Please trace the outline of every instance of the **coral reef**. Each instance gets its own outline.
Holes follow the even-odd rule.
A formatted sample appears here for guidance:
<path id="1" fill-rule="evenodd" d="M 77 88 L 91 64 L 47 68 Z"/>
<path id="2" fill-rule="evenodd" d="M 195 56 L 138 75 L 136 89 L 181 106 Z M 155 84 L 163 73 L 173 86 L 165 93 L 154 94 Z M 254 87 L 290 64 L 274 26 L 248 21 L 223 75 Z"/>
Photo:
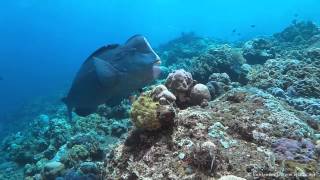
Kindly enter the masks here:
<path id="1" fill-rule="evenodd" d="M 166 130 L 151 134 L 142 133 L 137 135 L 131 134 L 127 139 L 135 139 L 134 141 L 140 143 L 125 143 L 118 146 L 107 156 L 109 164 L 107 166 L 107 177 L 111 179 L 118 177 L 127 178 L 133 177 L 146 178 L 171 178 L 175 179 L 188 178 L 195 178 L 199 177 L 204 178 L 222 176 L 221 172 L 227 172 L 236 176 L 247 178 L 265 173 L 271 173 L 282 172 L 282 167 L 287 171 L 291 171 L 290 167 L 277 165 L 277 151 L 273 152 L 273 148 L 278 140 L 284 137 L 298 139 L 305 137 L 310 138 L 314 138 L 313 130 L 302 120 L 296 115 L 297 112 L 289 106 L 282 105 L 276 98 L 269 94 L 254 88 L 238 88 L 227 92 L 216 100 L 209 102 L 209 107 L 203 108 L 195 106 L 179 111 L 175 120 L 174 126 Z M 316 161 L 316 156 L 314 155 L 309 157 L 311 161 Z M 243 167 L 239 169 L 236 165 L 241 163 Z M 316 173 L 316 168 L 313 168 L 311 173 Z"/>
<path id="2" fill-rule="evenodd" d="M 186 34 L 161 46 L 158 51 L 168 69 L 168 76 L 145 88 L 134 99 L 122 101 L 119 105 L 112 107 L 105 105 L 99 107 L 97 113 L 86 117 L 75 117 L 73 122 L 68 122 L 63 105 L 53 103 L 41 111 L 36 108 L 23 131 L 7 136 L 2 142 L 0 152 L 0 179 L 55 179 L 59 180 L 80 179 L 240 179 L 319 179 L 320 159 L 320 37 L 319 27 L 310 22 L 295 22 L 283 31 L 271 37 L 257 38 L 234 45 L 198 36 L 192 33 Z M 25 111 L 32 109 L 29 105 Z"/>
<path id="3" fill-rule="evenodd" d="M 308 43 L 313 43 L 317 38 L 319 41 L 320 30 L 318 26 L 312 22 L 310 21 L 304 21 L 300 22 L 295 22 L 280 33 L 276 33 L 274 36 L 281 42 L 287 42 L 299 44 L 303 44 L 307 42 Z"/>
<path id="4" fill-rule="evenodd" d="M 25 176 L 26 179 L 30 178 L 47 179 L 55 179 L 59 177 L 67 178 L 67 176 L 86 177 L 94 177 L 97 179 L 102 178 L 102 174 L 101 165 L 104 159 L 108 147 L 112 144 L 116 143 L 128 130 L 131 125 L 130 119 L 106 119 L 105 117 L 95 114 L 85 118 L 76 116 L 75 123 L 68 121 L 65 115 L 65 110 L 60 109 L 64 106 L 59 105 L 56 112 L 49 116 L 41 113 L 29 126 L 26 131 L 9 136 L 2 141 L 2 150 L 8 153 L 7 158 L 19 164 L 17 168 L 15 164 L 7 164 L 8 168 L 12 169 L 15 176 L 10 176 L 9 172 L 2 176 L 0 178 L 8 179 L 16 177 L 21 177 L 15 179 L 23 179 L 21 176 Z M 89 162 L 94 163 L 98 167 L 95 173 L 83 170 L 84 166 L 78 166 L 85 162 Z M 73 175 L 69 174 L 71 169 L 74 171 Z"/>
<path id="5" fill-rule="evenodd" d="M 278 59 L 273 59 L 269 60 L 261 67 L 253 69 L 250 73 L 250 84 L 265 90 L 269 88 L 274 87 L 280 88 L 287 92 L 289 96 L 296 96 L 309 97 L 320 98 L 320 78 L 319 80 L 320 75 L 318 69 L 320 67 L 319 64 L 320 59 L 316 59 L 311 61 L 301 61 L 294 59 L 284 59 L 280 58 Z"/>
<path id="6" fill-rule="evenodd" d="M 190 32 L 192 33 L 182 33 L 181 36 L 165 44 L 161 45 L 159 49 L 157 50 L 160 52 L 160 56 L 165 66 L 169 66 L 179 62 L 183 62 L 186 58 L 190 59 L 198 56 L 205 52 L 209 47 L 217 45 L 215 44 L 217 43 L 213 40 L 208 38 L 203 38 L 198 36 L 194 33 Z"/>
<path id="7" fill-rule="evenodd" d="M 207 51 L 199 56 L 195 57 L 191 59 L 185 59 L 183 62 L 175 64 L 168 69 L 184 69 L 191 73 L 194 79 L 201 83 L 206 83 L 208 80 L 208 76 L 213 73 L 227 73 L 233 81 L 238 81 L 242 75 L 242 71 L 241 66 L 246 62 L 242 55 L 240 50 L 232 48 L 227 45 L 221 45 L 208 49 Z"/>

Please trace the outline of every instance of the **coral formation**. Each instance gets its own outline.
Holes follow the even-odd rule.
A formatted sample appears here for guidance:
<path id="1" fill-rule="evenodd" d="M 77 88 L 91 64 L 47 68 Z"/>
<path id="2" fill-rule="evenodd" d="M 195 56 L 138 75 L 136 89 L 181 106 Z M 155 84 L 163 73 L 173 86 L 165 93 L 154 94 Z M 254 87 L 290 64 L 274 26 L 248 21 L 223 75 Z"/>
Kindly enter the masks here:
<path id="1" fill-rule="evenodd" d="M 191 73 L 194 79 L 201 83 L 206 83 L 208 80 L 208 76 L 213 73 L 227 73 L 233 81 L 237 81 L 243 76 L 241 67 L 244 62 L 245 64 L 245 60 L 243 57 L 239 49 L 234 49 L 227 45 L 219 45 L 221 46 L 214 47 L 209 49 L 204 53 L 199 56 L 195 57 L 191 59 L 185 59 L 185 61 L 176 64 L 168 68 L 175 69 L 184 69 Z"/>
<path id="2" fill-rule="evenodd" d="M 246 60 L 248 64 L 261 64 L 265 63 L 268 59 L 272 59 L 275 58 L 275 51 L 272 47 L 272 45 L 268 40 L 264 39 L 254 39 L 254 40 L 246 42 L 243 49 L 243 55 Z"/>
<path id="3" fill-rule="evenodd" d="M 192 87 L 190 94 L 190 100 L 192 104 L 196 105 L 200 105 L 205 101 L 210 101 L 211 99 L 210 91 L 209 90 L 207 86 L 202 84 L 196 84 L 196 85 Z"/>
<path id="4" fill-rule="evenodd" d="M 274 146 L 274 142 L 283 137 L 288 137 L 296 139 L 306 137 L 313 138 L 313 132 L 304 121 L 299 119 L 296 111 L 285 105 L 281 105 L 276 98 L 269 94 L 254 88 L 238 88 L 230 91 L 211 102 L 207 108 L 191 107 L 178 112 L 172 132 L 162 132 L 155 134 L 138 135 L 140 142 L 139 144 L 125 144 L 117 147 L 109 158 L 111 163 L 108 166 L 109 178 L 120 177 L 141 177 L 159 178 L 172 177 L 176 179 L 185 177 L 194 178 L 198 177 L 207 178 L 211 176 L 219 176 L 219 172 L 228 172 L 237 176 L 247 178 L 267 172 L 272 173 L 281 171 L 281 167 L 276 165 L 278 157 L 272 150 Z M 243 169 L 239 169 L 234 164 L 244 164 Z M 313 155 L 310 160 L 315 161 L 317 156 Z M 289 172 L 290 168 L 285 165 L 284 169 Z M 148 145 L 142 149 L 141 144 Z M 175 173 L 170 169 L 176 169 Z"/>
<path id="5" fill-rule="evenodd" d="M 168 90 L 166 86 L 162 85 L 159 85 L 154 88 L 154 89 L 151 93 L 151 95 L 155 101 L 159 101 L 160 104 L 170 104 L 176 101 L 176 96 Z"/>
<path id="6" fill-rule="evenodd" d="M 213 40 L 208 38 L 203 38 L 198 36 L 194 33 L 190 32 L 192 33 L 182 33 L 181 36 L 159 47 L 160 56 L 163 61 L 164 65 L 169 66 L 179 62 L 183 61 L 187 58 L 190 59 L 198 56 L 205 52 L 210 46 L 215 46 L 216 44 L 217 43 Z"/>
<path id="7" fill-rule="evenodd" d="M 301 162 L 306 162 L 310 161 L 314 159 L 315 153 L 314 154 L 315 148 L 315 147 L 313 143 L 309 140 L 305 139 L 301 139 L 300 141 L 294 140 L 292 139 L 282 138 L 277 140 L 272 144 L 273 150 L 276 154 L 278 159 L 283 160 L 293 160 Z"/>
<path id="8" fill-rule="evenodd" d="M 177 98 L 171 98 L 172 100 L 175 99 L 178 106 L 182 108 L 187 106 L 191 104 L 192 105 L 201 105 L 211 100 L 211 95 L 209 90 L 207 86 L 203 84 L 197 83 L 193 79 L 191 74 L 182 69 L 179 69 L 169 74 L 165 84 L 168 88 Z M 169 94 L 171 93 L 167 91 L 163 91 L 168 93 Z"/>
<path id="9" fill-rule="evenodd" d="M 194 82 L 191 74 L 182 69 L 178 69 L 180 70 L 175 70 L 174 72 L 170 73 L 166 80 L 165 86 L 177 97 L 178 103 L 185 103 L 189 101 L 189 98 L 188 98 L 190 91 L 191 88 L 194 84 Z"/>
<path id="10" fill-rule="evenodd" d="M 208 134 L 209 136 L 218 140 L 224 148 L 229 148 L 237 144 L 237 141 L 235 140 L 231 140 L 233 139 L 229 137 L 226 132 L 227 128 L 223 126 L 220 122 L 217 122 L 210 126 L 208 130 Z"/>
<path id="11" fill-rule="evenodd" d="M 320 78 L 320 73 L 317 69 L 320 67 L 319 64 L 320 59 L 315 60 L 311 61 L 302 61 L 294 59 L 280 59 L 274 59 L 268 60 L 262 68 L 252 70 L 250 73 L 250 84 L 251 84 L 262 89 L 267 89 L 273 87 L 277 87 L 282 89 L 287 92 L 289 96 L 296 96 L 320 98 Z"/>
<path id="12" fill-rule="evenodd" d="M 62 111 L 58 108 L 54 115 L 50 116 L 42 114 L 31 123 L 28 131 L 10 136 L 3 140 L 2 145 L 2 149 L 7 152 L 10 159 L 18 163 L 22 166 L 22 172 L 27 180 L 29 178 L 57 179 L 59 176 L 64 177 L 71 176 L 68 170 L 74 168 L 74 176 L 81 177 L 85 177 L 81 171 L 79 164 L 88 161 L 95 163 L 103 161 L 108 146 L 119 141 L 119 137 L 128 131 L 131 122 L 128 119 L 108 120 L 105 117 L 94 114 L 85 118 L 77 117 L 75 123 L 70 124 Z M 94 174 L 90 173 L 89 177 L 102 178 L 100 165 L 98 172 Z M 21 177 L 15 179 L 22 179 L 21 175 L 13 176 L 9 173 L 5 176 L 0 176 L 0 179 L 9 179 L 12 177 Z M 14 174 L 18 173 L 21 168 L 15 167 L 12 163 L 12 169 Z M 115 131 L 121 126 L 122 131 Z M 57 165 L 55 169 L 52 165 Z M 59 167 L 63 167 L 60 172 Z M 51 161 L 55 163 L 50 165 Z"/>
<path id="13" fill-rule="evenodd" d="M 221 154 L 215 144 L 209 141 L 205 142 L 196 144 L 193 146 L 192 147 L 191 153 L 192 163 L 195 167 L 203 170 L 203 169 L 211 173 L 216 171 L 223 162 L 222 159 Z"/>
<path id="14" fill-rule="evenodd" d="M 320 30 L 318 26 L 312 22 L 310 21 L 301 21 L 303 22 L 298 22 L 294 23 L 281 32 L 274 35 L 280 42 L 286 42 L 303 44 L 313 42 L 317 39 L 319 39 L 320 37 L 316 37 L 320 34 Z"/>
<path id="15" fill-rule="evenodd" d="M 172 123 L 173 119 L 175 116 L 175 112 L 174 107 L 170 105 L 160 104 L 159 101 L 154 101 L 152 96 L 152 92 L 147 92 L 143 94 L 132 104 L 131 113 L 131 117 L 132 121 L 136 128 L 150 131 L 159 129 L 167 124 L 168 124 Z M 159 87 L 154 90 L 154 91 L 158 91 Z M 173 99 L 171 95 L 170 94 L 169 98 L 170 100 L 170 97 Z M 158 97 L 157 95 L 154 97 Z M 162 92 L 158 93 L 161 94 Z"/>
<path id="16" fill-rule="evenodd" d="M 209 78 L 209 82 L 206 84 L 210 92 L 212 98 L 213 97 L 217 97 L 229 90 L 231 89 L 231 81 L 229 75 L 225 73 L 212 73 Z"/>
<path id="17" fill-rule="evenodd" d="M 43 169 L 42 174 L 44 180 L 47 180 L 56 179 L 54 178 L 62 174 L 65 168 L 63 164 L 59 162 L 50 162 L 46 164 L 45 165 Z"/>

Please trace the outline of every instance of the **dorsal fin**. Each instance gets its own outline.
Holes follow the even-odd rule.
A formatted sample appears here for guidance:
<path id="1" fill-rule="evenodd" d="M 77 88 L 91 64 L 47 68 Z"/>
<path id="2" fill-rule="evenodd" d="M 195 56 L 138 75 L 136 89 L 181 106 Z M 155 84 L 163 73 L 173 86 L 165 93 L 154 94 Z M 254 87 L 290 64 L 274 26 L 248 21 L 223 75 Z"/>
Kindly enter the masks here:
<path id="1" fill-rule="evenodd" d="M 119 44 L 109 44 L 111 45 L 104 46 L 98 49 L 90 55 L 88 59 L 92 58 L 93 56 L 97 56 L 104 52 L 109 50 L 114 49 L 120 46 Z"/>
<path id="2" fill-rule="evenodd" d="M 111 84 L 115 85 L 117 83 L 116 79 L 117 80 L 116 76 L 120 74 L 120 72 L 108 62 L 103 60 L 96 57 L 93 57 L 94 61 L 94 64 L 96 72 L 98 79 L 101 84 L 102 85 L 106 87 L 107 86 Z"/>
<path id="3" fill-rule="evenodd" d="M 140 34 L 137 34 L 133 36 L 128 39 L 125 44 L 127 44 L 132 40 L 135 38 L 140 37 L 144 37 L 144 36 Z"/>

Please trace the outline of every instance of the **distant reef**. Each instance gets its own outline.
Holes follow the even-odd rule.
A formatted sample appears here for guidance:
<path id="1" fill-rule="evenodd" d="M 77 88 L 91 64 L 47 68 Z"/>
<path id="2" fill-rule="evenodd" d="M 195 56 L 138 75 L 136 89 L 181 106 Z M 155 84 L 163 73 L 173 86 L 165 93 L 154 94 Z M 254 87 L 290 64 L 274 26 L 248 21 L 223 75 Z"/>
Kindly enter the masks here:
<path id="1" fill-rule="evenodd" d="M 168 70 L 168 75 L 147 87 L 130 102 L 126 100 L 114 108 L 104 105 L 99 107 L 98 112 L 87 117 L 75 117 L 72 122 L 68 121 L 65 107 L 61 104 L 49 104 L 42 109 L 37 105 L 27 107 L 36 114 L 25 126 L 23 131 L 8 136 L 2 141 L 0 155 L 0 179 L 68 180 L 73 179 L 223 179 L 318 179 L 320 170 L 320 29 L 315 23 L 302 21 L 292 24 L 281 32 L 269 37 L 255 38 L 245 42 L 227 43 L 208 38 L 200 37 L 193 33 L 187 33 L 161 46 L 156 50 Z"/>

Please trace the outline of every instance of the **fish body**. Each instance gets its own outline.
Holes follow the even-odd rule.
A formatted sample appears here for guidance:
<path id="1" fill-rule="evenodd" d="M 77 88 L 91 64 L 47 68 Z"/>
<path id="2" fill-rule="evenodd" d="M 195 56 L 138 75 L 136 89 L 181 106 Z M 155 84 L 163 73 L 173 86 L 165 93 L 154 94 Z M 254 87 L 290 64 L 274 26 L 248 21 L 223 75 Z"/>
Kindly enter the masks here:
<path id="1" fill-rule="evenodd" d="M 79 116 L 86 116 L 95 112 L 98 106 L 105 103 L 109 105 L 115 105 L 121 102 L 123 98 L 129 97 L 131 93 L 143 87 L 154 80 L 159 75 L 161 70 L 158 65 L 160 62 L 160 58 L 154 51 L 145 37 L 141 35 L 135 35 L 128 40 L 124 45 L 115 44 L 102 47 L 89 56 L 85 62 L 82 65 L 73 82 L 67 97 L 63 98 L 63 102 L 67 105 L 69 117 L 70 119 L 73 109 Z"/>

